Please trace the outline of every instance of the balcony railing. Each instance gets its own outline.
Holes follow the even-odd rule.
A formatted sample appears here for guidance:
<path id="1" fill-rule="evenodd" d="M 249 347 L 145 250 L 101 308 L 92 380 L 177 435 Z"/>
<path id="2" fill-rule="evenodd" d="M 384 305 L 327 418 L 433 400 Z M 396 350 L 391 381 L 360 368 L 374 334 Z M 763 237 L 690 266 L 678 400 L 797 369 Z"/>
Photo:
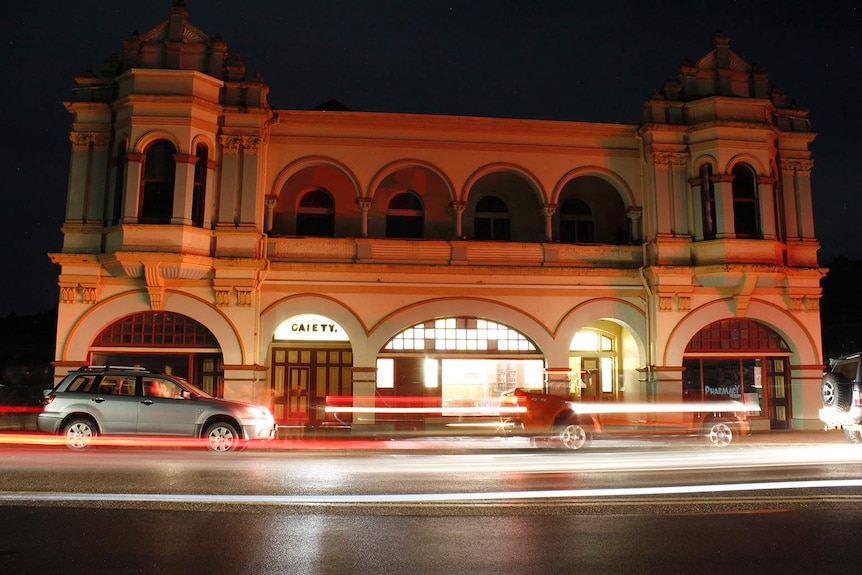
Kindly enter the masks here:
<path id="1" fill-rule="evenodd" d="M 636 268 L 643 264 L 641 246 L 600 244 L 590 245 L 464 240 L 382 239 L 360 238 L 281 237 L 267 239 L 267 257 L 273 261 L 292 262 L 403 264 L 422 265 L 446 265 L 591 267 Z"/>

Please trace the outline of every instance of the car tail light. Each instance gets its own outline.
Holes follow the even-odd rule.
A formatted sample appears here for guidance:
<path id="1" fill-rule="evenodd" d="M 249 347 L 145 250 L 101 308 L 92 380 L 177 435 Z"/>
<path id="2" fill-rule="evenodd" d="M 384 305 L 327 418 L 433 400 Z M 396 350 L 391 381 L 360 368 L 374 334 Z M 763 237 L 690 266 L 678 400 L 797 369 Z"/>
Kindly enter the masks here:
<path id="1" fill-rule="evenodd" d="M 853 405 L 857 407 L 862 407 L 862 391 L 858 387 L 854 387 L 853 392 Z"/>
<path id="2" fill-rule="evenodd" d="M 42 398 L 42 405 L 45 406 L 49 405 L 55 398 L 55 394 L 52 393 Z"/>

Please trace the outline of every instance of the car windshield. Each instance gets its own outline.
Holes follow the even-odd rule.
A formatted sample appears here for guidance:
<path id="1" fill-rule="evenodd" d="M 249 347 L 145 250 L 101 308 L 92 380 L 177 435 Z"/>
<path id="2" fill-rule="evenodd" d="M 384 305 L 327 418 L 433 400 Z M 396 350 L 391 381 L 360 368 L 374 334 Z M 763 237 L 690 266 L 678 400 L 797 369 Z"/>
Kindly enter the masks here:
<path id="1" fill-rule="evenodd" d="M 194 394 L 200 397 L 209 398 L 213 398 L 213 396 L 209 394 L 200 388 L 191 383 L 187 380 L 183 378 L 175 376 L 172 376 L 185 388 Z"/>

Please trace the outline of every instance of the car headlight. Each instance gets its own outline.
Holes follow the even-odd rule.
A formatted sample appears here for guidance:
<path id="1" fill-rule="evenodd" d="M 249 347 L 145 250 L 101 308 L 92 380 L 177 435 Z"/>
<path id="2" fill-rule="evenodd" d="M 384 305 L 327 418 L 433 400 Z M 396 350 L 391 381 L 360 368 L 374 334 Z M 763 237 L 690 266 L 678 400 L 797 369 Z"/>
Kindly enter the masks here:
<path id="1" fill-rule="evenodd" d="M 257 419 L 272 419 L 272 415 L 267 408 L 260 406 L 246 406 L 246 413 L 251 417 Z"/>

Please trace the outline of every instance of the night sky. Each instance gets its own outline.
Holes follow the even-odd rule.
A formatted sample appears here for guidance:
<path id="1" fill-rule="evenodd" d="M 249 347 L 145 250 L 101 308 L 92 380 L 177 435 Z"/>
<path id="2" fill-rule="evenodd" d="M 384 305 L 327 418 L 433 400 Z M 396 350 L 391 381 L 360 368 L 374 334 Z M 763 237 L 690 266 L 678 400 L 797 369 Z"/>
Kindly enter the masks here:
<path id="1" fill-rule="evenodd" d="M 257 70 L 271 87 L 270 104 L 277 109 L 308 109 L 334 98 L 353 110 L 563 120 L 636 124 L 641 120 L 641 104 L 674 75 L 684 59 L 697 60 L 711 50 L 711 37 L 717 29 L 731 37 L 731 50 L 748 62 L 764 66 L 771 82 L 808 111 L 815 131 L 813 184 L 817 236 L 821 243 L 820 264 L 827 265 L 838 255 L 862 260 L 862 105 L 862 1 L 679 2 L 548 0 L 256 0 L 252 1 L 188 0 L 190 22 L 211 37 L 219 33 L 227 43 L 231 60 L 239 55 L 252 75 Z M 72 78 L 90 68 L 98 72 L 107 56 L 121 53 L 123 39 L 134 31 L 144 33 L 168 18 L 171 0 L 14 2 L 4 10 L 1 55 L 4 81 L 0 93 L 3 110 L 0 227 L 7 264 L 0 286 L 0 316 L 46 311 L 58 305 L 57 268 L 45 254 L 60 250 L 70 151 L 70 118 L 62 104 L 71 98 Z"/>

